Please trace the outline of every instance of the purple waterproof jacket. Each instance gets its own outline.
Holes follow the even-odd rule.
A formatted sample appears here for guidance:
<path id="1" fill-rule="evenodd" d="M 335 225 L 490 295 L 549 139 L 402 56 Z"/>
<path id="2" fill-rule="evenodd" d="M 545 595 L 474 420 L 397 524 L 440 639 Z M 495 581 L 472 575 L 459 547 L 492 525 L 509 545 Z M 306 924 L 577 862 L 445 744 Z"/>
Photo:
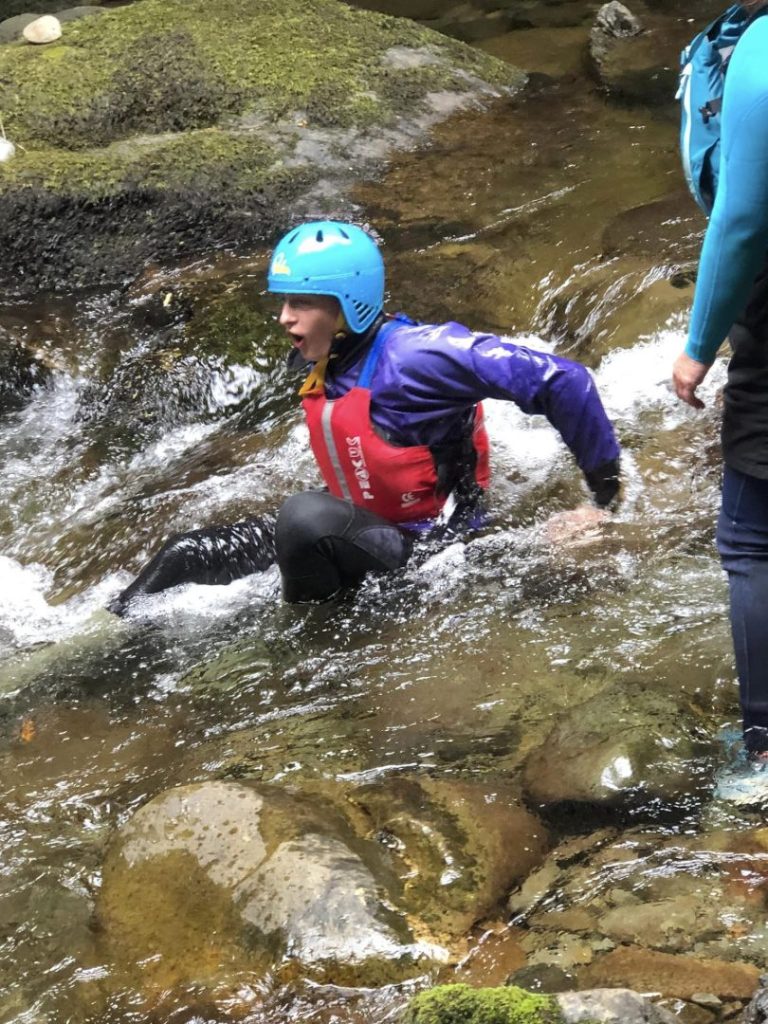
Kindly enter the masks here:
<path id="1" fill-rule="evenodd" d="M 580 364 L 552 354 L 540 352 L 490 334 L 475 333 L 454 321 L 441 325 L 414 324 L 400 316 L 401 323 L 389 333 L 371 382 L 371 419 L 388 442 L 401 446 L 441 444 L 459 439 L 467 421 L 468 410 L 486 398 L 514 401 L 525 413 L 545 415 L 569 447 L 600 504 L 608 504 L 618 489 L 617 479 L 607 500 L 600 500 L 600 488 L 606 473 L 618 474 L 619 445 L 589 371 Z M 331 401 L 344 395 L 355 385 L 365 359 L 368 345 L 350 365 L 340 351 L 337 365 L 331 358 L 325 380 L 325 394 Z"/>

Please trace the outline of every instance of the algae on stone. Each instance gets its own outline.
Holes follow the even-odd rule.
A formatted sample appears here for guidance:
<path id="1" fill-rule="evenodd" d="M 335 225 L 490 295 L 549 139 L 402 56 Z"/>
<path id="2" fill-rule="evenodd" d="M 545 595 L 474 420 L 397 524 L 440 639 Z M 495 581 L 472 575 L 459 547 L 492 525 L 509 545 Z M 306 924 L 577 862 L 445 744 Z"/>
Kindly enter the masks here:
<path id="1" fill-rule="evenodd" d="M 484 100 L 522 86 L 526 77 L 512 66 L 409 21 L 353 9 L 336 0 L 177 0 L 146 0 L 67 24 L 63 38 L 45 48 L 13 42 L 0 47 L 0 111 L 9 137 L 18 145 L 17 157 L 0 168 L 0 279 L 20 288 L 88 286 L 125 280 L 146 264 L 221 247 L 249 246 L 273 237 L 289 219 L 307 215 L 340 216 L 341 193 L 355 178 L 379 168 L 387 153 L 421 138 L 458 104 Z"/>
<path id="2" fill-rule="evenodd" d="M 263 123 L 274 123 L 301 110 L 311 125 L 385 125 L 432 89 L 466 90 L 468 73 L 496 86 L 519 83 L 520 74 L 503 63 L 414 24 L 386 16 L 355 11 L 334 0 L 262 0 L 257 6 L 244 0 L 220 0 L 214 8 L 204 0 L 145 0 L 137 4 L 73 24 L 59 43 L 41 50 L 10 44 L 0 55 L 0 105 L 19 142 L 29 147 L 43 145 L 69 150 L 100 146 L 144 132 L 155 134 L 210 127 L 236 115 L 256 114 Z M 433 47 L 448 59 L 407 69 L 388 70 L 383 56 L 393 47 Z"/>
<path id="3" fill-rule="evenodd" d="M 415 996 L 410 1002 L 403 1018 L 403 1024 L 562 1024 L 562 1017 L 555 1000 L 551 996 L 537 995 L 513 986 L 496 988 L 476 989 L 464 984 L 440 986 Z"/>

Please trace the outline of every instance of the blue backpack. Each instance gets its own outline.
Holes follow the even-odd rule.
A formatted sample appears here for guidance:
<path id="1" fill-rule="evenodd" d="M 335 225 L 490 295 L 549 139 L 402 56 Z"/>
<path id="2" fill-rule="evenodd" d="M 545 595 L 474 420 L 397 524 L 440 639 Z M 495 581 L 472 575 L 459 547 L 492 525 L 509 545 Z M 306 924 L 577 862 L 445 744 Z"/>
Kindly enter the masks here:
<path id="1" fill-rule="evenodd" d="M 677 97 L 681 102 L 681 147 L 683 167 L 688 185 L 697 203 L 708 216 L 711 212 L 718 182 L 720 151 L 720 116 L 725 76 L 734 48 L 746 29 L 763 11 L 749 15 L 740 4 L 734 4 L 696 36 L 682 52 L 680 84 Z"/>

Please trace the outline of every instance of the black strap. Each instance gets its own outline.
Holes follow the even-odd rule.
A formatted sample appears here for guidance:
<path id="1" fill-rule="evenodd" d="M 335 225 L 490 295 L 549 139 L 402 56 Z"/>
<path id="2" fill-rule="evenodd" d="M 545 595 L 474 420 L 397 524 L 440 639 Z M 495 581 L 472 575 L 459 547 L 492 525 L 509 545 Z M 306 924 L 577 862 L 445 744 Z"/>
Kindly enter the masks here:
<path id="1" fill-rule="evenodd" d="M 708 123 L 711 118 L 719 114 L 722 108 L 722 98 L 710 99 L 700 108 L 700 112 L 705 123 Z"/>
<path id="2" fill-rule="evenodd" d="M 474 443 L 476 408 L 472 407 L 468 414 L 460 436 L 456 439 L 429 446 L 434 463 L 437 477 L 436 494 L 444 498 L 454 492 L 458 501 L 470 500 L 476 502 L 482 491 L 475 479 L 478 456 Z"/>
<path id="3" fill-rule="evenodd" d="M 746 31 L 757 18 L 766 13 L 766 8 L 761 8 L 749 17 L 735 43 L 729 46 L 723 47 L 718 50 L 721 60 L 720 72 L 724 78 L 738 42 Z M 718 115 L 722 108 L 723 102 L 721 97 L 707 101 L 700 109 L 705 125 L 713 117 Z M 719 25 L 722 19 L 718 19 L 713 28 Z"/>

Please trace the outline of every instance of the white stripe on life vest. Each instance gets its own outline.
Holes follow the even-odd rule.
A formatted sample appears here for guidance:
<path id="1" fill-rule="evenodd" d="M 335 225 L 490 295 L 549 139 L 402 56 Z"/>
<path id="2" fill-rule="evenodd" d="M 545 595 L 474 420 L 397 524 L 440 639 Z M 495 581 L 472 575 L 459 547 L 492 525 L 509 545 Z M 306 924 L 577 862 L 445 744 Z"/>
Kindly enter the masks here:
<path id="1" fill-rule="evenodd" d="M 348 487 L 333 435 L 331 423 L 334 405 L 333 401 L 326 401 L 322 413 L 321 419 L 323 435 L 330 461 L 332 465 L 341 494 L 347 500 L 351 501 L 352 497 Z"/>

